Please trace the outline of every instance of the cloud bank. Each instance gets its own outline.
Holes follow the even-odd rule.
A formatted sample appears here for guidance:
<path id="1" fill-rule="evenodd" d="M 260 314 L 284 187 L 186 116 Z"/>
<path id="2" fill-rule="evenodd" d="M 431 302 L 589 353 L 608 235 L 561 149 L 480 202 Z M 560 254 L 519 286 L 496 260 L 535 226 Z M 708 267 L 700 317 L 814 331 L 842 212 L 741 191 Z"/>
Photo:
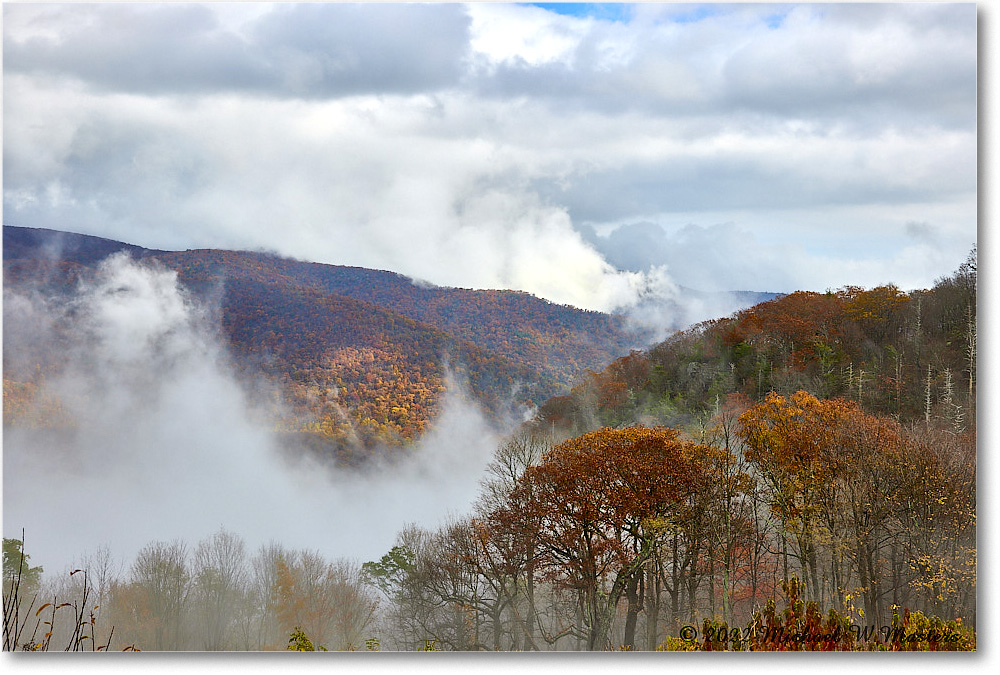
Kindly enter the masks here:
<path id="1" fill-rule="evenodd" d="M 466 512 L 478 493 L 478 481 L 495 448 L 497 433 L 455 387 L 450 389 L 435 428 L 402 460 L 361 473 L 322 466 L 304 456 L 294 460 L 282 453 L 261 419 L 253 417 L 248 397 L 229 369 L 227 356 L 213 327 L 211 309 L 192 300 L 180 289 L 174 272 L 138 264 L 120 254 L 105 261 L 97 274 L 67 302 L 4 292 L 5 365 L 25 355 L 16 348 L 30 338 L 35 350 L 58 348 L 63 365 L 58 375 L 47 378 L 43 393 L 59 398 L 71 423 L 55 429 L 7 428 L 4 433 L 4 534 L 19 537 L 23 527 L 32 561 L 54 574 L 104 544 L 127 562 L 147 542 L 180 538 L 192 544 L 223 527 L 244 537 L 251 548 L 274 540 L 288 547 L 318 550 L 329 557 L 349 556 L 361 562 L 378 558 L 393 545 L 395 534 L 409 522 L 432 528 L 450 514 Z"/>
<path id="2" fill-rule="evenodd" d="M 493 3 L 463 5 L 236 4 L 214 5 L 6 5 L 4 9 L 4 207 L 10 224 L 70 229 L 160 248 L 263 248 L 311 260 L 389 269 L 446 286 L 523 289 L 558 302 L 602 310 L 637 308 L 658 285 L 669 303 L 672 288 L 785 291 L 895 282 L 905 287 L 925 287 L 956 267 L 977 237 L 977 10 L 975 4 L 725 5 L 640 4 L 575 16 L 535 6 Z M 935 239 L 914 237 L 912 223 L 923 223 Z"/>

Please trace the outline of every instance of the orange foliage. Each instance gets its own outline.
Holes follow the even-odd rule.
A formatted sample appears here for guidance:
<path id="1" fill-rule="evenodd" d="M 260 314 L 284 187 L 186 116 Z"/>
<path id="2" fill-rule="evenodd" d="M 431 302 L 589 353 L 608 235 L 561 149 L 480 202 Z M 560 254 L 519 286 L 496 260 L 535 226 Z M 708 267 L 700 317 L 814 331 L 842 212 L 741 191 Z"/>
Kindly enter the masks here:
<path id="1" fill-rule="evenodd" d="M 612 611 L 628 584 L 651 554 L 653 546 L 684 498 L 699 488 L 701 477 L 692 459 L 696 445 L 681 440 L 676 429 L 636 427 L 621 429 L 604 428 L 561 443 L 544 456 L 541 463 L 528 468 L 509 499 L 511 506 L 502 511 L 498 520 L 512 530 L 525 529 L 536 533 L 536 568 L 543 578 L 584 593 L 590 631 L 590 649 L 602 649 Z M 611 590 L 606 595 L 600 592 L 606 578 L 611 581 Z"/>
<path id="2" fill-rule="evenodd" d="M 864 330 L 878 339 L 884 339 L 889 331 L 899 327 L 902 311 L 909 302 L 909 297 L 894 285 L 885 285 L 867 291 L 854 287 L 847 287 L 838 294 L 846 301 L 844 309 L 846 318 L 859 323 Z"/>
<path id="3" fill-rule="evenodd" d="M 43 379 L 38 382 L 21 382 L 3 377 L 3 426 L 15 426 L 34 428 L 64 428 L 72 425 L 72 418 L 61 401 L 46 390 Z"/>
<path id="4" fill-rule="evenodd" d="M 771 336 L 784 341 L 794 349 L 807 348 L 817 342 L 831 343 L 840 336 L 839 326 L 843 315 L 843 300 L 838 295 L 799 291 L 755 306 L 741 313 L 737 322 L 726 329 L 724 333 L 725 343 L 731 346 L 743 342 L 751 342 L 764 336 Z"/>

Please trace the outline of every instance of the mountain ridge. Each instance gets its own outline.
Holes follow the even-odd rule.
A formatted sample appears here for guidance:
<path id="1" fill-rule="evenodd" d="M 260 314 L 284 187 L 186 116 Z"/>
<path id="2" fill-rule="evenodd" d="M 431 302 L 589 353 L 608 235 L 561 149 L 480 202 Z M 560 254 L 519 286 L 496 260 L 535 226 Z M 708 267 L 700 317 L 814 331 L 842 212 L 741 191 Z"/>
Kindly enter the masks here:
<path id="1" fill-rule="evenodd" d="M 5 225 L 3 229 L 4 291 L 43 283 L 51 293 L 67 294 L 108 255 L 123 250 L 139 261 L 154 261 L 177 273 L 180 284 L 195 295 L 219 301 L 219 322 L 239 370 L 245 374 L 262 373 L 282 391 L 289 413 L 273 422 L 284 431 L 309 434 L 325 451 L 341 458 L 352 443 L 370 450 L 378 445 L 403 445 L 422 434 L 438 413 L 448 377 L 463 380 L 474 400 L 496 421 L 511 412 L 511 405 L 526 411 L 567 387 L 583 373 L 600 368 L 632 348 L 644 346 L 640 335 L 630 330 L 624 318 L 560 305 L 520 292 L 429 287 L 392 272 L 293 260 L 270 253 L 213 249 L 162 251 L 88 235 Z M 5 425 L 10 407 L 5 393 Z"/>

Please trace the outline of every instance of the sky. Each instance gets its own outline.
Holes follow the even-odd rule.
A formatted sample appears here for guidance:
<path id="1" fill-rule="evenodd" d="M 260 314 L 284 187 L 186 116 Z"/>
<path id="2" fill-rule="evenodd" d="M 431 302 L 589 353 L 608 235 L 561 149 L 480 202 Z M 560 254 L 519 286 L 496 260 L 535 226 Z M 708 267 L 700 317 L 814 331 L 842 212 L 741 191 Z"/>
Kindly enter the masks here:
<path id="1" fill-rule="evenodd" d="M 527 4 L 45 4 L 4 4 L 3 204 L 5 224 L 71 230 L 163 249 L 212 248 L 263 249 L 306 260 L 388 269 L 443 286 L 522 289 L 556 302 L 605 311 L 626 310 L 691 289 L 787 292 L 895 283 L 904 289 L 925 288 L 957 268 L 977 239 L 977 12 L 975 4 L 637 5 Z"/>

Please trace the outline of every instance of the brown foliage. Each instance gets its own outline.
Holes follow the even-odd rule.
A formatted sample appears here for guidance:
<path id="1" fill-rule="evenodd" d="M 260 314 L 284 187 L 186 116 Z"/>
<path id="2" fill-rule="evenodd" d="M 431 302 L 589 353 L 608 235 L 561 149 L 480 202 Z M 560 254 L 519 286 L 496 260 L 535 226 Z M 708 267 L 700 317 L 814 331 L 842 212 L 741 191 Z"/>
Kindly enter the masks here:
<path id="1" fill-rule="evenodd" d="M 605 428 L 564 442 L 545 455 L 539 465 L 529 467 L 511 495 L 510 507 L 502 511 L 500 520 L 510 529 L 535 532 L 536 566 L 542 578 L 582 594 L 587 611 L 588 645 L 591 650 L 604 648 L 613 609 L 654 548 L 656 541 L 670 526 L 681 500 L 699 488 L 701 476 L 693 459 L 695 444 L 681 440 L 677 431 L 665 428 L 632 427 L 624 429 Z"/>

